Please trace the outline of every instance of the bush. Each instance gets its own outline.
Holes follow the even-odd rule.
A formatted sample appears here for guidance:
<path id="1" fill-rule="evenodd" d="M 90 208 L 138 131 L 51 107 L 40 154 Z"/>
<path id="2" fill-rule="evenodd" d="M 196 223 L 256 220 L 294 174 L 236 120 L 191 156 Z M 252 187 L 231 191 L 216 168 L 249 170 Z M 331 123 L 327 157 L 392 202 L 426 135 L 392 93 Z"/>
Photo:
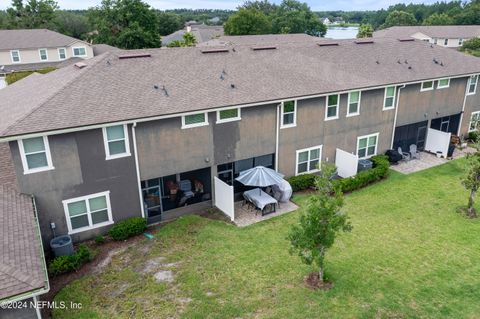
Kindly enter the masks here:
<path id="1" fill-rule="evenodd" d="M 289 182 L 291 186 L 293 191 L 295 192 L 307 189 L 313 187 L 314 187 L 315 181 L 315 175 L 311 174 L 305 174 L 301 175 L 295 176 L 289 178 L 288 181 Z"/>
<path id="2" fill-rule="evenodd" d="M 124 240 L 128 238 L 142 233 L 146 229 L 147 223 L 146 219 L 139 217 L 132 217 L 117 223 L 109 230 L 109 235 L 115 240 Z"/>
<path id="3" fill-rule="evenodd" d="M 468 134 L 468 139 L 475 143 L 478 141 L 479 133 L 477 131 L 473 131 Z"/>
<path id="4" fill-rule="evenodd" d="M 101 235 L 99 235 L 95 237 L 95 243 L 99 245 L 103 244 L 104 242 L 105 244 L 105 237 Z"/>
<path id="5" fill-rule="evenodd" d="M 341 188 L 342 192 L 347 193 L 359 189 L 384 178 L 388 175 L 389 169 L 389 164 L 388 157 L 384 155 L 378 155 L 373 157 L 369 159 L 373 162 L 372 169 L 360 172 L 356 175 L 348 178 L 340 179 L 335 181 Z"/>
<path id="6" fill-rule="evenodd" d="M 93 254 L 89 248 L 85 245 L 81 244 L 73 255 L 67 256 L 63 256 L 55 257 L 49 264 L 48 268 L 49 272 L 52 276 L 56 276 L 61 274 L 70 272 L 75 271 L 79 269 L 86 263 L 93 259 Z"/>

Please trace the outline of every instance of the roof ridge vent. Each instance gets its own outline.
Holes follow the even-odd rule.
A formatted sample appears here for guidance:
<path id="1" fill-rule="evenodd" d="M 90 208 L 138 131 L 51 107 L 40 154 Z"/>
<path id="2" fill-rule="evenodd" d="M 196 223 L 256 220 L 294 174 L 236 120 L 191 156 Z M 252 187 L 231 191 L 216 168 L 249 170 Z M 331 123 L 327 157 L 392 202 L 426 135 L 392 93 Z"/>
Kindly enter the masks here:
<path id="1" fill-rule="evenodd" d="M 205 54 L 216 53 L 228 53 L 229 51 L 229 49 L 225 48 L 218 48 L 214 49 L 207 49 L 201 50 L 201 53 Z"/>
<path id="2" fill-rule="evenodd" d="M 255 46 L 250 48 L 255 51 L 270 50 L 275 50 L 278 48 L 275 46 Z"/>
<path id="3" fill-rule="evenodd" d="M 139 53 L 141 54 L 136 54 L 122 55 L 117 58 L 121 59 L 127 59 L 142 58 L 151 57 L 151 54 L 145 53 Z"/>
<path id="4" fill-rule="evenodd" d="M 412 42 L 415 40 L 412 38 L 399 38 L 398 41 L 403 42 Z"/>
<path id="5" fill-rule="evenodd" d="M 324 42 L 320 42 L 316 44 L 321 47 L 326 46 L 339 46 L 339 43 L 338 42 L 330 41 L 326 41 Z"/>
<path id="6" fill-rule="evenodd" d="M 84 62 L 80 62 L 82 61 L 75 63 L 74 66 L 80 69 L 84 68 L 88 65 Z"/>
<path id="7" fill-rule="evenodd" d="M 363 40 L 355 40 L 354 43 L 359 44 L 373 44 L 374 42 L 374 40 L 372 39 L 367 39 Z"/>

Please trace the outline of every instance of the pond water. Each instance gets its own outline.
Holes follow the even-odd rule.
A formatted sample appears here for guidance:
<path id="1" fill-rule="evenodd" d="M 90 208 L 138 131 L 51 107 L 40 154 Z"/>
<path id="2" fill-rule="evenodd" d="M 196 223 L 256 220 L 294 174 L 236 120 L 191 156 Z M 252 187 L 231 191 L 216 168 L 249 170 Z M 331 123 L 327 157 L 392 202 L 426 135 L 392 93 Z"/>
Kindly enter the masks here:
<path id="1" fill-rule="evenodd" d="M 345 39 L 356 38 L 356 36 L 358 32 L 358 27 L 329 27 L 325 36 L 326 38 L 341 39 Z"/>

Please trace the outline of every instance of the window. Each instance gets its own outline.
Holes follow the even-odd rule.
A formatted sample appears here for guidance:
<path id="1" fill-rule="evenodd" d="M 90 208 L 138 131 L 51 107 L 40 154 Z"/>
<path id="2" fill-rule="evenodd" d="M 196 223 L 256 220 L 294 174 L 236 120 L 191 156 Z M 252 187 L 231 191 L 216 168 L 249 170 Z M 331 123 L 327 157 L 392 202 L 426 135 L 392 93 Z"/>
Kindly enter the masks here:
<path id="1" fill-rule="evenodd" d="M 116 125 L 114 126 L 104 127 L 103 130 L 104 143 L 106 155 L 106 160 L 129 156 L 131 155 L 130 152 L 128 134 L 126 125 Z"/>
<path id="2" fill-rule="evenodd" d="M 463 45 L 463 40 L 461 37 L 458 41 L 458 45 L 461 46 Z"/>
<path id="3" fill-rule="evenodd" d="M 326 109 L 325 120 L 329 120 L 338 119 L 338 110 L 339 100 L 339 96 L 338 94 L 336 95 L 328 95 L 326 99 L 326 104 L 327 102 Z"/>
<path id="4" fill-rule="evenodd" d="M 52 163 L 48 140 L 49 139 L 45 136 L 41 137 L 37 137 L 20 140 L 18 142 L 23 166 L 24 170 L 24 174 L 28 174 L 38 172 L 54 169 Z"/>
<path id="5" fill-rule="evenodd" d="M 46 61 L 48 60 L 47 49 L 40 49 L 38 50 L 39 52 L 39 56 L 41 61 Z"/>
<path id="6" fill-rule="evenodd" d="M 182 116 L 182 129 L 196 127 L 208 125 L 207 113 L 197 113 L 195 114 L 194 114 Z"/>
<path id="7" fill-rule="evenodd" d="M 12 63 L 17 63 L 21 62 L 20 56 L 20 52 L 17 50 L 12 50 L 11 53 L 11 57 Z"/>
<path id="8" fill-rule="evenodd" d="M 66 217 L 69 234 L 76 233 L 104 226 L 112 224 L 113 222 L 110 204 L 109 191 L 105 192 L 82 197 L 66 200 L 63 201 L 64 209 Z"/>
<path id="9" fill-rule="evenodd" d="M 231 108 L 233 109 L 229 109 L 217 111 L 217 123 L 222 123 L 227 122 L 236 121 L 241 119 L 240 114 L 240 109 L 238 108 Z"/>
<path id="10" fill-rule="evenodd" d="M 444 45 L 447 46 L 448 44 L 448 40 L 450 39 L 444 39 Z"/>
<path id="11" fill-rule="evenodd" d="M 72 48 L 73 56 L 76 57 L 82 57 L 87 55 L 86 52 L 86 48 L 84 47 L 74 47 Z"/>
<path id="12" fill-rule="evenodd" d="M 296 166 L 296 175 L 307 173 L 312 173 L 320 171 L 320 164 L 321 158 L 322 146 L 317 146 L 311 148 L 299 150 L 298 149 L 296 153 L 297 157 Z"/>
<path id="13" fill-rule="evenodd" d="M 377 151 L 377 149 L 378 137 L 379 133 L 374 134 L 358 137 L 357 142 L 357 155 L 359 159 L 366 158 L 376 155 Z"/>
<path id="14" fill-rule="evenodd" d="M 348 106 L 347 117 L 352 116 L 359 115 L 360 111 L 360 109 L 361 91 L 352 91 L 354 92 L 349 92 L 348 97 Z"/>
<path id="15" fill-rule="evenodd" d="M 470 76 L 468 83 L 468 89 L 467 93 L 468 95 L 477 93 L 476 92 L 476 90 L 478 79 L 478 75 L 472 75 L 474 76 Z"/>
<path id="16" fill-rule="evenodd" d="M 65 60 L 66 58 L 66 49 L 64 48 L 59 48 L 58 50 L 59 60 Z"/>
<path id="17" fill-rule="evenodd" d="M 438 39 L 436 38 L 434 38 L 433 41 L 434 44 L 436 45 L 438 41 Z"/>
<path id="18" fill-rule="evenodd" d="M 450 79 L 448 78 L 446 79 L 442 79 L 438 80 L 437 89 L 447 88 L 449 87 Z"/>
<path id="19" fill-rule="evenodd" d="M 480 111 L 476 111 L 478 112 L 472 112 L 469 127 L 469 132 L 475 131 L 479 129 L 480 129 Z"/>
<path id="20" fill-rule="evenodd" d="M 433 81 L 425 81 L 421 83 L 421 90 L 420 90 L 421 92 L 426 91 L 433 90 L 434 86 L 434 85 Z"/>
<path id="21" fill-rule="evenodd" d="M 281 109 L 282 113 L 282 117 L 281 128 L 293 127 L 296 126 L 296 117 L 297 101 L 283 101 Z"/>
<path id="22" fill-rule="evenodd" d="M 395 98 L 396 90 L 395 86 L 385 87 L 384 107 L 382 108 L 385 110 L 394 108 L 394 102 Z"/>

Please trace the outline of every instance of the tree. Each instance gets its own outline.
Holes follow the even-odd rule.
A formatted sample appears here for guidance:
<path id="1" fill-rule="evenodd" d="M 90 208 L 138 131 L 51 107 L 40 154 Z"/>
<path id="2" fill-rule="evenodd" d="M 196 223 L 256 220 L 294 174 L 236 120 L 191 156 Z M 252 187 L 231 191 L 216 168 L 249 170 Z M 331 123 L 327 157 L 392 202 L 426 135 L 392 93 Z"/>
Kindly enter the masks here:
<path id="1" fill-rule="evenodd" d="M 395 26 L 403 26 L 416 25 L 417 21 L 414 15 L 403 11 L 399 11 L 395 10 L 395 11 L 390 12 L 386 19 L 384 24 L 380 28 L 385 28 Z"/>
<path id="2" fill-rule="evenodd" d="M 197 41 L 194 35 L 190 32 L 186 32 L 183 36 L 182 38 L 184 39 L 180 40 L 176 40 L 171 42 L 166 46 L 169 47 L 192 47 L 196 45 Z"/>
<path id="3" fill-rule="evenodd" d="M 253 9 L 257 10 L 261 12 L 267 16 L 267 17 L 273 14 L 278 8 L 277 4 L 271 3 L 267 0 L 257 0 L 255 1 L 247 1 L 241 6 L 239 8 L 249 9 Z"/>
<path id="4" fill-rule="evenodd" d="M 358 31 L 357 38 L 363 38 L 372 37 L 373 35 L 374 30 L 372 25 L 370 24 L 361 24 Z"/>
<path id="5" fill-rule="evenodd" d="M 467 215 L 472 218 L 477 218 L 477 213 L 474 207 L 475 198 L 478 191 L 480 187 L 480 145 L 478 142 L 475 146 L 476 150 L 474 153 L 467 155 L 467 161 L 466 174 L 463 178 L 462 181 L 463 186 L 470 192 L 467 208 Z"/>
<path id="6" fill-rule="evenodd" d="M 455 23 L 457 24 L 468 25 L 476 25 L 480 24 L 480 0 L 473 0 L 465 5 L 463 9 L 455 16 Z"/>
<path id="7" fill-rule="evenodd" d="M 55 18 L 53 22 L 54 26 L 54 30 L 58 32 L 72 37 L 81 39 L 85 37 L 85 34 L 93 30 L 93 29 L 85 15 L 66 11 L 56 11 Z"/>
<path id="8" fill-rule="evenodd" d="M 159 28 L 159 34 L 163 36 L 168 35 L 178 30 L 182 29 L 184 22 L 180 15 L 168 12 L 158 12 Z"/>
<path id="9" fill-rule="evenodd" d="M 440 13 L 434 13 L 424 20 L 423 25 L 450 25 L 454 24 L 454 19 L 448 15 L 444 13 L 438 14 Z"/>
<path id="10" fill-rule="evenodd" d="M 309 265 L 316 264 L 318 268 L 318 280 L 320 285 L 324 285 L 325 255 L 328 249 L 334 244 L 335 238 L 340 231 L 351 231 L 352 227 L 348 219 L 347 215 L 341 212 L 343 204 L 343 195 L 340 190 L 338 184 L 333 184 L 331 178 L 335 170 L 335 166 L 323 164 L 320 174 L 316 179 L 316 184 L 317 192 L 309 197 L 305 212 L 300 217 L 298 225 L 293 225 L 288 237 L 291 243 L 290 253 L 297 253 L 303 262 Z"/>
<path id="11" fill-rule="evenodd" d="M 95 43 L 103 43 L 125 49 L 155 48 L 161 46 L 160 37 L 158 33 L 159 28 L 158 17 L 154 10 L 147 4 L 139 0 L 102 0 L 101 6 L 89 10 L 88 17 L 96 27 L 98 33 L 93 39 Z"/>
<path id="12" fill-rule="evenodd" d="M 7 9 L 8 19 L 8 24 L 10 28 L 23 28 L 27 29 L 42 28 L 50 28 L 55 15 L 55 11 L 58 7 L 57 3 L 53 0 L 29 0 L 24 6 L 23 0 L 12 0 L 12 6 Z"/>
<path id="13" fill-rule="evenodd" d="M 294 0 L 283 0 L 279 7 L 272 16 L 272 27 L 273 33 L 305 33 L 314 36 L 319 36 L 323 37 L 326 33 L 326 26 L 321 22 L 316 14 L 311 11 L 307 4 Z"/>
<path id="14" fill-rule="evenodd" d="M 250 35 L 267 34 L 271 32 L 271 24 L 268 18 L 261 12 L 255 9 L 248 9 L 240 8 L 238 12 L 229 17 L 224 26 L 224 30 L 225 34 L 230 35 Z"/>

